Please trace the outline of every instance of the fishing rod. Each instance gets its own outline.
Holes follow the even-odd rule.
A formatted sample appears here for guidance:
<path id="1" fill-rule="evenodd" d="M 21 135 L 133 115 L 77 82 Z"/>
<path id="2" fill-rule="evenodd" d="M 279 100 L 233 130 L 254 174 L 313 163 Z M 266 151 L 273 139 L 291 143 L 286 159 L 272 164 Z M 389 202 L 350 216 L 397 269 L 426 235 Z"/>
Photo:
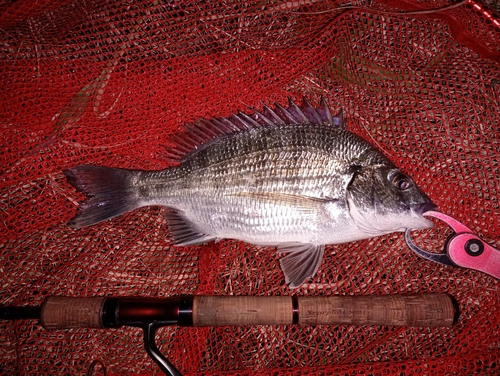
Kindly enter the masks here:
<path id="1" fill-rule="evenodd" d="M 448 294 L 430 294 L 365 296 L 177 296 L 166 298 L 132 297 L 66 297 L 52 296 L 45 299 L 41 306 L 36 307 L 30 306 L 21 307 L 5 306 L 0 307 L 0 320 L 37 319 L 45 329 L 99 328 L 117 328 L 123 326 L 143 328 L 145 348 L 148 354 L 167 375 L 178 376 L 182 375 L 166 358 L 159 350 L 155 342 L 155 334 L 160 327 L 172 325 L 201 327 L 208 326 L 279 325 L 375 325 L 429 327 L 439 327 L 450 326 L 457 320 L 459 313 L 455 299 Z"/>

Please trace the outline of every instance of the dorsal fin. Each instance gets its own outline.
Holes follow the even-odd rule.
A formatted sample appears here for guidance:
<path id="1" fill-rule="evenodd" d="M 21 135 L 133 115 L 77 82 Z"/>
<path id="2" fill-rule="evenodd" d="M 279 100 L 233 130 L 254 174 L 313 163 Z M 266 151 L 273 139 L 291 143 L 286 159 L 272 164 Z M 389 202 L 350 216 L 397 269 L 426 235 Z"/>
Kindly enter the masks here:
<path id="1" fill-rule="evenodd" d="M 301 106 L 297 106 L 290 98 L 288 107 L 286 108 L 276 103 L 272 109 L 268 106 L 264 106 L 262 112 L 252 109 L 253 113 L 249 114 L 239 112 L 227 118 L 223 118 L 201 119 L 186 126 L 186 132 L 173 136 L 171 139 L 173 146 L 166 146 L 164 156 L 171 161 L 182 162 L 186 156 L 211 141 L 221 136 L 228 135 L 251 129 L 268 126 L 275 126 L 292 125 L 308 123 L 315 125 L 330 125 L 344 128 L 345 126 L 342 111 L 333 117 L 324 98 L 322 98 L 319 106 L 315 107 L 304 98 Z"/>

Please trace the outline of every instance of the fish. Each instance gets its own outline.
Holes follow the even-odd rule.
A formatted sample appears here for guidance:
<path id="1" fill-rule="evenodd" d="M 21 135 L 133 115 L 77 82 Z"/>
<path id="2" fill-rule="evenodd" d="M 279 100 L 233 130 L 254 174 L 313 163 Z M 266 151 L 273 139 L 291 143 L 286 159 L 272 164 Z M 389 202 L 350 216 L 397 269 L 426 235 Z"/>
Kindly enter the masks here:
<path id="1" fill-rule="evenodd" d="M 165 147 L 165 156 L 174 162 L 172 166 L 163 170 L 149 171 L 90 165 L 82 165 L 63 171 L 69 183 L 87 196 L 68 225 L 75 229 L 90 226 L 145 206 L 161 206 L 166 208 L 166 220 L 169 236 L 175 246 L 190 246 L 223 239 L 234 239 L 264 247 L 274 247 L 281 254 L 280 265 L 289 288 L 296 288 L 315 275 L 323 260 L 325 245 L 346 243 L 412 229 L 425 229 L 434 226 L 423 214 L 437 207 L 409 176 L 396 167 L 385 155 L 364 139 L 347 129 L 342 110 L 334 116 L 324 98 L 315 106 L 305 99 L 300 106 L 290 99 L 288 108 L 276 103 L 271 107 L 265 105 L 261 111 L 238 112 L 228 117 L 201 119 L 186 126 L 186 131 L 173 136 Z"/>

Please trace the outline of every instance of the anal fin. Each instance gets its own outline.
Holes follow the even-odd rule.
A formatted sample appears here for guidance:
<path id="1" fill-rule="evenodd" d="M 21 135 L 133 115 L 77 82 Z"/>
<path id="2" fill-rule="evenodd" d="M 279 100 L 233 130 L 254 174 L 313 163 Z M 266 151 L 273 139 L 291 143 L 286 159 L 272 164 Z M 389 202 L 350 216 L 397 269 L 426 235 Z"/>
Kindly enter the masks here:
<path id="1" fill-rule="evenodd" d="M 165 215 L 171 238 L 176 246 L 188 246 L 195 245 L 207 242 L 216 238 L 215 236 L 209 234 L 205 234 L 199 231 L 196 226 L 185 217 L 182 212 L 171 210 Z"/>
<path id="2" fill-rule="evenodd" d="M 285 243 L 278 246 L 278 252 L 283 253 L 287 253 L 287 255 L 280 260 L 281 267 L 285 276 L 285 281 L 289 286 L 291 288 L 297 288 L 308 278 L 314 276 L 322 261 L 324 253 L 324 245 L 317 245 L 302 243 Z"/>

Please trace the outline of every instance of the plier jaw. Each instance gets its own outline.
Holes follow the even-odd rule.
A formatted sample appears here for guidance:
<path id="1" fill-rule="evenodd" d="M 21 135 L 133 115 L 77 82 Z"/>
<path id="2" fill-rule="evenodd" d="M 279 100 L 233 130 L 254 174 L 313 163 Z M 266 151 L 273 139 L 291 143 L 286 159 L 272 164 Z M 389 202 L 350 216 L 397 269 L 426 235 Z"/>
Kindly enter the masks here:
<path id="1" fill-rule="evenodd" d="M 454 232 L 447 240 L 444 247 L 444 253 L 435 253 L 426 251 L 417 246 L 413 241 L 410 233 L 412 229 L 407 229 L 405 233 L 405 240 L 410 249 L 420 256 L 428 260 L 447 266 L 468 268 L 480 271 L 500 279 L 500 251 L 482 240 L 470 229 L 455 219 L 442 213 L 434 211 L 428 211 L 424 215 L 436 218 L 442 220 L 450 226 Z"/>

